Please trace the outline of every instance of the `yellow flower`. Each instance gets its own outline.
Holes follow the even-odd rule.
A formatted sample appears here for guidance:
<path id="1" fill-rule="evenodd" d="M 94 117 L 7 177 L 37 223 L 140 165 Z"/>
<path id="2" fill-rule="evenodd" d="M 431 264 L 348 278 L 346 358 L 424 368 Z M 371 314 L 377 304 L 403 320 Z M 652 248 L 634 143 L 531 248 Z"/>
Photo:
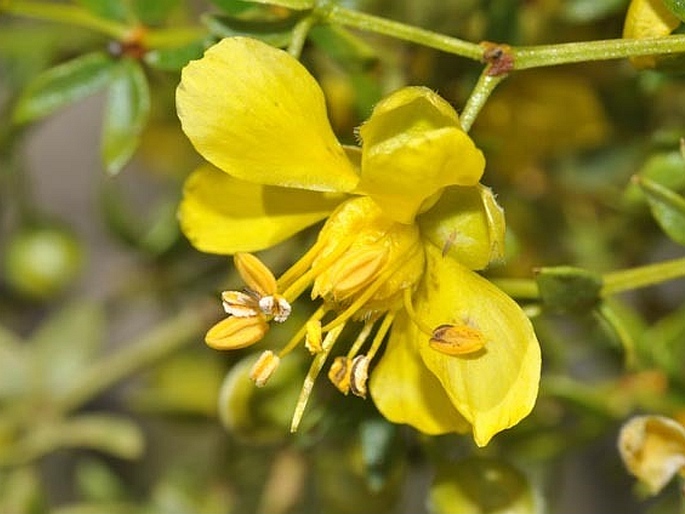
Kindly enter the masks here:
<path id="1" fill-rule="evenodd" d="M 393 422 L 407 423 L 428 434 L 472 431 L 477 444 L 484 445 L 498 432 L 516 424 L 531 411 L 537 395 L 541 352 L 530 322 L 515 302 L 474 271 L 503 256 L 504 217 L 490 190 L 478 184 L 484 169 L 484 157 L 460 126 L 456 112 L 445 100 L 424 87 L 406 87 L 381 100 L 359 132 L 361 149 L 340 146 L 328 122 L 323 95 L 315 80 L 298 61 L 284 52 L 249 38 L 231 38 L 221 41 L 184 69 L 176 100 L 183 129 L 198 151 L 213 165 L 202 166 L 187 179 L 179 213 L 182 230 L 200 251 L 232 255 L 247 289 L 223 292 L 222 301 L 229 316 L 207 332 L 208 345 L 225 349 L 249 346 L 266 334 L 270 322 L 285 322 L 295 299 L 308 289 L 321 306 L 277 354 L 265 354 L 252 379 L 262 384 L 274 373 L 280 359 L 303 342 L 314 356 L 292 422 L 295 431 L 316 378 L 343 332 L 354 338 L 350 349 L 334 358 L 327 375 L 342 392 L 366 397 L 367 389 L 381 413 Z M 327 217 L 316 242 L 304 256 L 278 279 L 250 252 L 270 247 Z"/>

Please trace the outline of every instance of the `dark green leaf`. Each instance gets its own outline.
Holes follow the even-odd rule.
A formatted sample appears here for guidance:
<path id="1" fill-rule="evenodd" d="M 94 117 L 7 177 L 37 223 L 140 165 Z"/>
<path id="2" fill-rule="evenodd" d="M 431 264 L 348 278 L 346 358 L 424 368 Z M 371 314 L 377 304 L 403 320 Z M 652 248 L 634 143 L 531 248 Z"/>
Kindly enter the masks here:
<path id="1" fill-rule="evenodd" d="M 334 25 L 320 24 L 322 25 L 316 25 L 310 30 L 309 35 L 310 39 L 328 55 L 344 66 L 348 69 L 367 69 L 377 61 L 377 56 L 372 47 L 364 41 L 345 29 Z"/>
<path id="2" fill-rule="evenodd" d="M 657 222 L 667 235 L 674 241 L 685 246 L 685 198 L 660 184 L 654 181 L 644 177 L 638 177 L 635 179 L 645 194 L 653 216 Z"/>
<path id="3" fill-rule="evenodd" d="M 556 311 L 586 312 L 591 310 L 599 303 L 602 284 L 602 277 L 584 269 L 565 266 L 542 268 L 538 271 L 536 279 L 539 288 L 540 296 L 546 308 Z"/>
<path id="4" fill-rule="evenodd" d="M 663 0 L 664 3 L 673 14 L 682 21 L 685 21 L 685 0 Z"/>
<path id="5" fill-rule="evenodd" d="M 180 0 L 143 0 L 139 1 L 133 2 L 133 8 L 139 20 L 145 24 L 152 25 L 156 25 L 160 24 L 166 20 L 175 8 L 176 9 L 181 4 Z"/>
<path id="6" fill-rule="evenodd" d="M 77 58 L 48 70 L 37 77 L 27 88 L 21 96 L 14 112 L 14 120 L 19 123 L 28 122 L 50 114 L 59 108 L 79 100 L 95 92 L 112 80 L 115 63 L 110 57 L 103 53 L 92 53 Z"/>
<path id="7" fill-rule="evenodd" d="M 296 22 L 296 17 L 291 17 L 281 20 L 270 21 L 254 20 L 245 20 L 227 16 L 205 15 L 202 20 L 212 34 L 219 38 L 239 36 L 245 36 L 255 38 L 273 46 L 283 48 L 289 44 L 292 36 L 292 30 Z"/>
<path id="8" fill-rule="evenodd" d="M 35 371 L 39 389 L 46 395 L 59 396 L 69 391 L 73 383 L 84 370 L 101 347 L 104 337 L 104 316 L 100 306 L 92 302 L 86 302 L 71 305 L 57 313 L 40 326 L 31 337 L 31 356 L 36 367 Z"/>
<path id="9" fill-rule="evenodd" d="M 106 170 L 111 175 L 117 174 L 128 162 L 139 144 L 141 132 L 144 128 L 148 118 L 150 107 L 150 96 L 148 84 L 143 70 L 138 62 L 128 59 L 123 59 L 119 64 L 116 76 L 109 88 L 104 118 L 104 123 L 102 135 L 102 155 Z"/>
<path id="10" fill-rule="evenodd" d="M 251 10 L 254 6 L 254 4 L 246 0 L 211 0 L 211 4 L 212 3 L 225 13 L 234 16 L 239 15 L 247 11 Z"/>
<path id="11" fill-rule="evenodd" d="M 181 69 L 191 60 L 200 58 L 204 52 L 205 46 L 204 41 L 197 41 L 187 45 L 177 48 L 161 49 L 153 50 L 145 54 L 145 62 L 151 66 L 164 71 L 177 71 Z"/>
<path id="12" fill-rule="evenodd" d="M 77 0 L 79 4 L 95 15 L 106 19 L 118 21 L 126 21 L 131 19 L 131 13 L 129 9 L 130 3 L 117 0 Z M 145 0 L 142 2 L 134 2 L 137 3 L 147 3 L 151 0 Z"/>

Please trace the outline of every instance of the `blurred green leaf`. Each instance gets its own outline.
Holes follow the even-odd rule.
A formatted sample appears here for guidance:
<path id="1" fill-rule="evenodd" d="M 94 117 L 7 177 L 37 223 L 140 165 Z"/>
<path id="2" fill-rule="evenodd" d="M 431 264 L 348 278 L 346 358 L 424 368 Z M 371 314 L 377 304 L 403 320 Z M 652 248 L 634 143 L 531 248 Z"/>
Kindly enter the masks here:
<path id="1" fill-rule="evenodd" d="M 638 175 L 653 181 L 665 187 L 674 191 L 680 191 L 685 190 L 685 159 L 680 151 L 669 151 L 652 154 L 641 167 Z M 645 203 L 645 194 L 637 181 L 632 181 L 627 187 L 625 193 L 626 200 L 631 203 Z"/>
<path id="2" fill-rule="evenodd" d="M 170 249 L 180 238 L 180 233 L 176 215 L 178 200 L 175 196 L 164 198 L 156 203 L 151 202 L 146 212 L 139 212 L 130 205 L 130 201 L 125 195 L 125 189 L 115 181 L 111 181 L 106 184 L 104 191 L 102 204 L 107 223 L 115 234 L 128 244 L 143 251 L 148 255 L 160 256 Z"/>
<path id="3" fill-rule="evenodd" d="M 659 225 L 672 240 L 682 245 L 685 245 L 685 199 L 673 191 L 654 181 L 644 177 L 638 176 L 635 180 L 642 189 L 646 196 L 653 216 Z"/>
<path id="4" fill-rule="evenodd" d="M 137 4 L 142 3 L 154 3 L 154 0 L 145 0 L 141 2 L 130 2 L 115 0 L 77 0 L 78 5 L 79 4 L 89 11 L 99 17 L 111 20 L 120 21 L 131 21 L 132 15 L 130 8 L 131 3 Z"/>
<path id="5" fill-rule="evenodd" d="M 119 458 L 128 459 L 137 459 L 142 453 L 144 445 L 142 430 L 133 422 L 118 415 L 89 413 L 72 417 L 60 423 L 42 425 L 29 434 L 27 447 L 37 450 L 35 457 L 62 448 L 85 448 L 97 450 Z"/>
<path id="6" fill-rule="evenodd" d="M 429 509 L 432 514 L 483 514 L 534 514 L 538 512 L 532 488 L 525 475 L 509 464 L 500 460 L 480 458 L 470 458 L 459 462 L 446 464 L 439 467 L 429 493 Z"/>
<path id="7" fill-rule="evenodd" d="M 682 21 L 685 21 L 685 0 L 663 0 L 664 3 L 668 8 L 676 17 Z"/>
<path id="8" fill-rule="evenodd" d="M 157 25 L 163 22 L 167 19 L 174 9 L 178 8 L 181 4 L 180 0 L 145 0 L 133 2 L 132 6 L 139 20 L 145 24 L 150 25 Z"/>
<path id="9" fill-rule="evenodd" d="M 232 15 L 232 16 L 239 15 L 248 11 L 254 7 L 254 4 L 246 0 L 210 0 L 211 2 L 225 13 Z"/>
<path id="10" fill-rule="evenodd" d="M 397 426 L 383 419 L 371 419 L 362 422 L 359 428 L 362 455 L 365 467 L 367 471 L 366 475 L 369 487 L 373 491 L 377 491 L 382 489 L 388 479 L 388 475 L 392 469 L 392 465 L 395 460 L 393 452 L 395 437 L 397 433 Z"/>
<path id="11" fill-rule="evenodd" d="M 28 86 L 19 99 L 13 115 L 14 122 L 25 123 L 48 115 L 60 108 L 77 101 L 95 92 L 107 84 L 111 80 L 116 67 L 114 61 L 104 53 L 99 52 L 84 55 L 50 69 L 40 75 Z"/>
<path id="12" fill-rule="evenodd" d="M 15 396 L 26 390 L 31 376 L 29 372 L 26 356 L 26 352 L 17 336 L 0 326 L 0 400 Z"/>
<path id="13" fill-rule="evenodd" d="M 126 490 L 123 483 L 110 467 L 106 465 L 103 461 L 92 458 L 86 458 L 78 463 L 76 470 L 76 481 L 78 489 L 82 498 L 89 502 L 105 502 L 120 501 L 126 498 Z"/>
<path id="14" fill-rule="evenodd" d="M 221 38 L 227 37 L 242 36 L 251 37 L 260 40 L 273 46 L 283 48 L 289 44 L 292 36 L 292 30 L 296 22 L 295 17 L 286 18 L 273 21 L 255 20 L 245 20 L 233 17 L 207 14 L 202 17 L 202 21 L 212 34 Z"/>
<path id="15" fill-rule="evenodd" d="M 685 305 L 660 319 L 645 331 L 639 341 L 640 347 L 644 349 L 645 353 L 649 354 L 656 365 L 669 375 L 669 379 L 685 387 Z"/>
<path id="16" fill-rule="evenodd" d="M 567 0 L 561 4 L 562 14 L 567 20 L 578 23 L 587 23 L 603 19 L 610 15 L 622 12 L 626 9 L 626 0 Z"/>
<path id="17" fill-rule="evenodd" d="M 181 69 L 191 60 L 197 59 L 201 57 L 205 49 L 205 45 L 204 41 L 197 41 L 187 45 L 178 48 L 162 49 L 158 49 L 152 50 L 146 53 L 144 59 L 147 64 L 163 71 L 177 71 Z"/>
<path id="18" fill-rule="evenodd" d="M 373 48 L 363 40 L 342 27 L 325 24 L 314 25 L 310 31 L 308 36 L 313 42 L 323 50 L 325 54 L 331 57 L 343 66 L 349 70 L 367 69 L 377 61 L 378 57 Z"/>
<path id="19" fill-rule="evenodd" d="M 138 507 L 124 503 L 114 503 L 108 502 L 104 503 L 78 502 L 80 503 L 64 505 L 50 511 L 50 514 L 132 514 L 150 514 L 150 510 L 145 507 Z"/>
<path id="20" fill-rule="evenodd" d="M 139 63 L 130 59 L 122 59 L 117 66 L 117 72 L 110 86 L 106 103 L 102 136 L 102 155 L 106 170 L 111 175 L 117 174 L 128 162 L 139 144 L 141 132 L 144 128 L 148 118 L 150 109 L 150 95 L 148 83 L 143 70 Z"/>
<path id="21" fill-rule="evenodd" d="M 542 301 L 546 308 L 555 311 L 587 312 L 595 307 L 599 303 L 602 284 L 601 276 L 583 269 L 566 266 L 539 268 L 536 278 Z"/>
<path id="22" fill-rule="evenodd" d="M 103 344 L 105 324 L 103 312 L 100 305 L 92 302 L 84 302 L 70 305 L 55 314 L 38 328 L 33 334 L 29 342 L 31 346 L 31 358 L 35 367 L 35 377 L 39 391 L 47 396 L 58 397 L 70 391 L 73 384 L 91 361 Z"/>
<path id="23" fill-rule="evenodd" d="M 31 467 L 19 467 L 10 472 L 0 480 L 0 513 L 7 514 L 34 514 L 42 511 L 41 506 L 43 493 L 42 492 L 37 472 Z"/>
<path id="24" fill-rule="evenodd" d="M 305 10 L 312 9 L 317 1 L 314 0 L 245 0 L 247 1 L 260 4 L 264 4 L 276 6 L 284 7 L 295 10 Z"/>
<path id="25" fill-rule="evenodd" d="M 607 298 L 601 304 L 597 312 L 601 320 L 605 322 L 607 326 L 615 336 L 623 350 L 625 355 L 625 366 L 629 369 L 637 367 L 638 357 L 637 348 L 639 339 L 646 328 L 646 324 L 635 310 L 615 298 Z"/>

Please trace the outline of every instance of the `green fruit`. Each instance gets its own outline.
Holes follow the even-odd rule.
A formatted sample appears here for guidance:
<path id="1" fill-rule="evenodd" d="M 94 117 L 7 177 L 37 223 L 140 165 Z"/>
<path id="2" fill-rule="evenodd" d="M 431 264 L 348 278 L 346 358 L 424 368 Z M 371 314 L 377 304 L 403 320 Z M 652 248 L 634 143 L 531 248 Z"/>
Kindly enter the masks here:
<path id="1" fill-rule="evenodd" d="M 59 227 L 41 227 L 22 230 L 11 236 L 5 247 L 3 262 L 4 279 L 9 287 L 22 295 L 35 300 L 47 300 L 64 291 L 74 280 L 82 268 L 84 254 L 80 241 L 69 231 Z"/>

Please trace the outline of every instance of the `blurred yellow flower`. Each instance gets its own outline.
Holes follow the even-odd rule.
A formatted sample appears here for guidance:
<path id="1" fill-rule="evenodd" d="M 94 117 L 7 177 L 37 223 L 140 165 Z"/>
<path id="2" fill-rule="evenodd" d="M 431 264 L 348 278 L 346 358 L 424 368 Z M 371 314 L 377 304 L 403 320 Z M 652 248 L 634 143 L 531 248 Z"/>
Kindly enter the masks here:
<path id="1" fill-rule="evenodd" d="M 188 177 L 179 213 L 182 230 L 198 250 L 231 255 L 247 287 L 242 291 L 225 291 L 221 296 L 228 317 L 207 332 L 208 345 L 227 350 L 252 345 L 266 334 L 270 322 L 286 322 L 294 301 L 308 288 L 321 305 L 279 353 L 265 355 L 251 375 L 261 385 L 276 371 L 280 359 L 303 342 L 314 356 L 291 426 L 296 430 L 314 381 L 343 331 L 357 333 L 347 353 L 334 358 L 328 376 L 340 390 L 364 397 L 368 391 L 382 414 L 393 422 L 409 424 L 428 434 L 472 431 L 477 445 L 485 445 L 495 434 L 519 422 L 532 410 L 537 394 L 540 371 L 540 349 L 530 321 L 514 301 L 474 271 L 503 256 L 504 217 L 490 190 L 479 184 L 484 167 L 484 157 L 462 129 L 453 107 L 425 87 L 404 87 L 381 101 L 359 131 L 361 149 L 340 146 L 329 124 L 321 88 L 303 66 L 287 53 L 250 38 L 227 38 L 185 67 L 177 94 L 177 106 L 183 129 L 198 151 L 214 166 L 204 165 Z M 251 252 L 267 248 L 326 218 L 315 245 L 278 280 Z"/>

